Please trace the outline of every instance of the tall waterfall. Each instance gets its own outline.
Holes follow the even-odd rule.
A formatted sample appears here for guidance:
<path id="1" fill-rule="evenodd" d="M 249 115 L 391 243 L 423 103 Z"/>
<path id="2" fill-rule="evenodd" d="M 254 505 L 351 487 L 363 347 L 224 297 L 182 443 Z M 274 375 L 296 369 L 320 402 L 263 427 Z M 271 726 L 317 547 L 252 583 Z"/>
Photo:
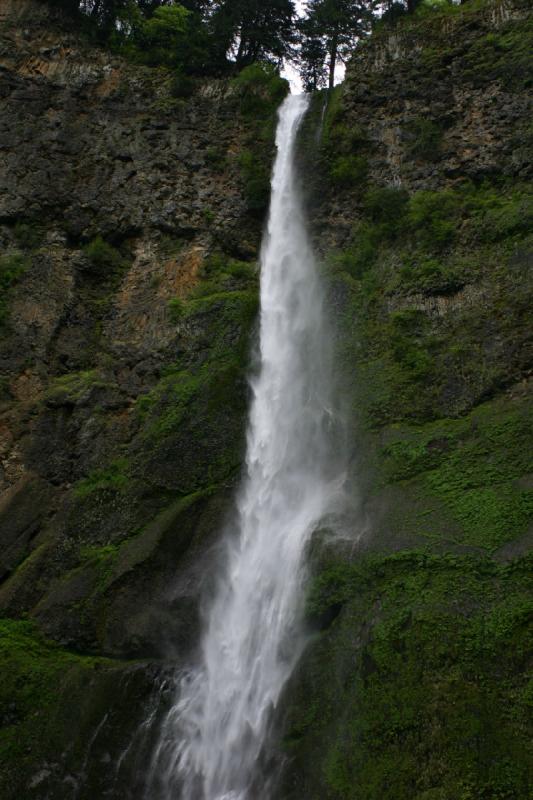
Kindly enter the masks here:
<path id="1" fill-rule="evenodd" d="M 237 499 L 237 528 L 227 536 L 225 566 L 207 615 L 198 666 L 182 678 L 176 702 L 166 720 L 155 762 L 163 797 L 190 800 L 256 800 L 272 796 L 265 778 L 257 780 L 257 765 L 266 745 L 273 710 L 302 650 L 304 639 L 301 617 L 306 546 L 312 534 L 338 504 L 343 475 L 334 434 L 336 426 L 331 371 L 331 337 L 325 320 L 322 289 L 307 233 L 295 177 L 294 154 L 297 131 L 307 108 L 306 96 L 288 96 L 280 109 L 276 140 L 277 155 L 273 172 L 270 214 L 261 257 L 260 367 L 251 384 L 253 395 L 247 437 L 246 471 Z"/>

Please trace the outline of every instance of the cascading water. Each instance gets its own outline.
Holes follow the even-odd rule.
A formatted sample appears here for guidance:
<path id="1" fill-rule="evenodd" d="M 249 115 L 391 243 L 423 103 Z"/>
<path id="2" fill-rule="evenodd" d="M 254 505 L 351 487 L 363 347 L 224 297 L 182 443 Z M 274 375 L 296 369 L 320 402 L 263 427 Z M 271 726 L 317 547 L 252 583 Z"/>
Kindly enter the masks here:
<path id="1" fill-rule="evenodd" d="M 329 513 L 336 511 L 344 476 L 334 433 L 336 426 L 331 369 L 331 340 L 323 308 L 323 295 L 305 225 L 295 178 L 294 154 L 297 131 L 307 108 L 306 96 L 289 96 L 280 108 L 269 220 L 261 257 L 260 369 L 251 383 L 253 393 L 247 439 L 246 472 L 237 500 L 237 529 L 227 537 L 227 560 L 207 616 L 199 665 L 181 679 L 177 700 L 167 717 L 153 763 L 161 797 L 188 800 L 257 800 L 271 793 L 264 781 L 253 783 L 257 765 L 266 743 L 271 716 L 305 642 L 301 621 L 305 553 L 310 537 Z"/>

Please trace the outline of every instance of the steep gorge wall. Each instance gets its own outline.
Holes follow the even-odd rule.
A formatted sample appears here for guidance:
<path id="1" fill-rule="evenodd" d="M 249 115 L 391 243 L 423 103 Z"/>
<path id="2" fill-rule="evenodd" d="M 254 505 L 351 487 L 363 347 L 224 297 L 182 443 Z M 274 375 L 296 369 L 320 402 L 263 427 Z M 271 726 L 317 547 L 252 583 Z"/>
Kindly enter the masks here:
<path id="1" fill-rule="evenodd" d="M 0 2 L 1 39 L 0 300 L 1 431 L 2 663 L 0 758 L 7 797 L 53 798 L 116 796 L 138 798 L 132 774 L 146 769 L 147 750 L 117 775 L 114 768 L 154 698 L 153 687 L 165 681 L 166 664 L 187 652 L 198 633 L 197 598 L 241 463 L 247 399 L 246 376 L 257 305 L 257 255 L 278 90 L 251 90 L 218 81 L 200 82 L 190 98 L 167 72 L 135 67 L 92 46 L 40 3 Z M 308 607 L 314 638 L 287 694 L 283 746 L 288 762 L 282 797 L 359 800 L 527 798 L 526 588 L 531 479 L 526 326 L 531 267 L 530 11 L 523 0 L 467 4 L 453 14 L 402 22 L 392 34 L 382 30 L 361 50 L 324 111 L 324 96 L 315 97 L 301 145 L 313 235 L 328 278 L 345 389 L 353 410 L 353 486 L 362 510 L 347 543 L 318 543 Z"/>
<path id="2" fill-rule="evenodd" d="M 314 176 L 308 202 L 317 249 L 321 251 L 339 331 L 339 357 L 354 417 L 354 482 L 361 494 L 361 511 L 348 542 L 316 544 L 315 576 L 308 599 L 309 622 L 316 634 L 288 692 L 284 747 L 289 763 L 282 797 L 378 800 L 527 797 L 531 788 L 528 707 L 532 607 L 527 588 L 532 542 L 531 342 L 529 321 L 532 289 L 531 94 L 532 19 L 529 4 L 518 1 L 468 4 L 441 14 L 401 22 L 394 31 L 381 30 L 354 55 L 345 80 L 324 109 L 324 97 L 316 98 L 301 145 L 305 176 Z"/>
<path id="3" fill-rule="evenodd" d="M 206 570 L 203 559 L 221 529 L 242 460 L 248 392 L 246 378 L 257 308 L 257 258 L 272 155 L 276 107 L 285 89 L 283 82 L 251 88 L 232 81 L 199 81 L 183 86 L 168 70 L 136 67 L 98 48 L 44 2 L 12 3 L 1 2 L 0 138 L 0 329 L 0 607 L 6 620 L 2 632 L 2 672 L 10 676 L 2 689 L 1 794 L 14 797 L 70 797 L 80 779 L 87 797 L 101 796 L 111 787 L 116 760 L 131 738 L 162 669 L 160 658 L 180 659 L 198 636 L 198 598 Z M 103 765 L 93 751 L 86 776 L 87 750 L 98 727 Z M 41 632 L 63 648 L 42 641 Z"/>

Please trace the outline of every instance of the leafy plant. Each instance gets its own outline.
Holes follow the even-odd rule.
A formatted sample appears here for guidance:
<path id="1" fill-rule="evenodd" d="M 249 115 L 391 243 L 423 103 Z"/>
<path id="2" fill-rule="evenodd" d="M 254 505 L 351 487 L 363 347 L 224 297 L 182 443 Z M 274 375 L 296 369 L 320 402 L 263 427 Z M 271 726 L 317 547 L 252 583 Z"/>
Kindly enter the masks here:
<path id="1" fill-rule="evenodd" d="M 34 223 L 27 223 L 18 221 L 14 228 L 14 235 L 17 242 L 20 247 L 31 250 L 37 248 L 41 244 L 43 231 Z"/>
<path id="2" fill-rule="evenodd" d="M 183 300 L 179 298 L 175 297 L 170 300 L 168 304 L 168 308 L 170 313 L 171 322 L 176 323 L 182 319 L 185 313 L 185 304 Z"/>
<path id="3" fill-rule="evenodd" d="M 409 224 L 417 240 L 425 247 L 438 250 L 450 243 L 456 231 L 457 217 L 460 206 L 460 198 L 453 190 L 444 190 L 439 192 L 425 191 L 416 192 L 409 200 L 408 213 Z"/>
<path id="4" fill-rule="evenodd" d="M 262 159 L 250 150 L 245 150 L 240 153 L 239 162 L 244 184 L 244 191 L 247 207 L 251 212 L 264 212 L 268 204 L 270 193 L 270 175 L 269 168 Z"/>
<path id="5" fill-rule="evenodd" d="M 442 138 L 443 133 L 440 127 L 433 121 L 425 117 L 418 117 L 410 122 L 406 127 L 405 132 L 408 152 L 412 157 L 419 158 L 429 161 L 433 161 L 437 160 L 440 154 Z"/>
<path id="6" fill-rule="evenodd" d="M 24 271 L 28 268 L 29 263 L 25 256 L 19 253 L 5 255 L 0 257 L 0 327 L 5 324 L 8 314 L 8 296 L 10 290 L 15 284 Z"/>
<path id="7" fill-rule="evenodd" d="M 368 169 L 368 165 L 367 161 L 363 156 L 355 155 L 341 155 L 334 160 L 330 171 L 331 179 L 335 185 L 346 188 L 359 186 L 365 181 Z"/>
<path id="8" fill-rule="evenodd" d="M 91 264 L 97 273 L 103 276 L 111 275 L 121 269 L 124 263 L 123 259 L 119 251 L 107 242 L 99 235 L 83 248 L 85 254 Z"/>

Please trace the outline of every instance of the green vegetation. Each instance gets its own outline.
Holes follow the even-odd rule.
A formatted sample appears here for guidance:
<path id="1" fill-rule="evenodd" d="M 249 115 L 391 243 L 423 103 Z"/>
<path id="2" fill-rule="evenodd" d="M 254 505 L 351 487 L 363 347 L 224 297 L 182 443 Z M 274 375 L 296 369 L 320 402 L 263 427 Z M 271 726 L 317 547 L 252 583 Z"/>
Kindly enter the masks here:
<path id="1" fill-rule="evenodd" d="M 495 401 L 478 407 L 467 417 L 454 420 L 444 419 L 421 426 L 402 426 L 391 432 L 395 439 L 382 452 L 384 477 L 387 482 L 400 483 L 407 490 L 410 486 L 431 505 L 431 498 L 437 498 L 459 527 L 461 543 L 475 546 L 490 552 L 522 535 L 526 531 L 533 512 L 533 492 L 520 483 L 533 469 L 533 437 L 529 419 L 528 403 Z"/>
<path id="2" fill-rule="evenodd" d="M 327 796 L 335 800 L 413 800 L 493 797 L 526 800 L 528 793 L 528 761 L 531 690 L 525 669 L 532 636 L 527 624 L 532 610 L 527 578 L 532 565 L 525 559 L 504 566 L 470 557 L 428 555 L 421 552 L 405 552 L 392 557 L 375 556 L 357 564 L 333 563 L 319 573 L 308 597 L 309 617 L 327 628 L 315 642 L 298 685 L 291 693 L 289 721 L 285 742 L 306 797 L 313 800 Z M 336 653 L 343 655 L 335 671 L 330 664 Z"/>
<path id="3" fill-rule="evenodd" d="M 249 132 L 245 148 L 240 152 L 238 159 L 243 181 L 244 195 L 249 212 L 262 216 L 267 208 L 270 194 L 270 177 L 272 149 L 274 142 L 276 112 L 277 108 L 289 90 L 288 82 L 280 77 L 276 70 L 271 65 L 257 63 L 247 67 L 231 82 L 239 104 L 239 113 L 246 119 Z"/>
<path id="4" fill-rule="evenodd" d="M 244 68 L 234 80 L 230 83 L 240 98 L 240 107 L 241 113 L 254 117 L 262 117 L 270 115 L 282 101 L 288 92 L 288 82 L 281 77 L 273 65 L 266 63 L 254 63 Z"/>
<path id="5" fill-rule="evenodd" d="M 533 215 L 530 188 L 502 173 L 471 170 L 477 181 L 459 180 L 453 169 L 439 175 L 443 133 L 450 117 L 435 101 L 434 120 L 417 115 L 399 131 L 400 177 L 406 160 L 416 161 L 418 191 L 371 182 L 375 156 L 385 143 L 351 119 L 350 99 L 341 87 L 313 99 L 306 147 L 313 156 L 305 186 L 335 197 L 334 224 L 321 240 L 343 242 L 326 262 L 339 326 L 338 348 L 357 423 L 362 493 L 374 529 L 360 549 L 317 541 L 306 607 L 311 641 L 284 700 L 285 746 L 290 766 L 284 798 L 317 800 L 528 800 L 529 724 L 532 694 L 527 672 L 530 559 L 523 557 L 531 511 L 531 434 L 524 388 L 526 329 L 530 307 L 527 279 Z M 125 425 L 124 445 L 72 487 L 57 548 L 46 534 L 15 574 L 14 608 L 34 578 L 38 593 L 48 580 L 36 613 L 61 615 L 61 632 L 88 647 L 115 646 L 114 636 L 131 636 L 135 653 L 137 634 L 108 632 L 122 622 L 129 589 L 158 586 L 162 561 L 174 565 L 221 522 L 225 492 L 233 486 L 242 464 L 250 342 L 257 316 L 257 266 L 215 250 L 204 261 L 195 287 L 168 302 L 174 364 L 148 358 L 142 392 L 127 414 L 113 410 L 102 424 Z M 248 211 L 261 217 L 267 206 L 276 109 L 288 90 L 278 73 L 279 59 L 294 42 L 278 20 L 267 32 L 256 24 L 272 3 L 125 3 L 102 0 L 95 15 L 100 37 L 129 59 L 155 68 L 171 95 L 157 99 L 164 111 L 175 114 L 208 73 L 232 79 L 221 85 L 244 136 L 205 148 L 205 162 L 216 172 L 239 168 Z M 81 775 L 87 744 L 111 704 L 117 681 L 99 690 L 111 662 L 74 654 L 45 641 L 30 623 L 5 620 L 0 626 L 0 667 L 5 678 L 0 694 L 0 790 L 23 796 L 38 764 L 55 765 L 69 743 Z M 495 80 L 510 94 L 530 85 L 525 68 L 531 45 L 530 23 L 511 19 L 486 36 L 472 1 L 461 7 L 427 1 L 400 23 L 396 39 L 410 55 L 400 102 L 408 107 L 410 93 L 437 83 L 457 56 L 465 69 L 456 85 L 482 87 Z M 86 408 L 106 385 L 93 368 L 53 378 L 43 398 L 46 411 L 84 425 Z M 128 250 L 98 237 L 84 247 L 86 274 L 99 279 L 104 289 L 86 305 L 100 319 L 112 294 L 106 281 L 119 280 Z M 332 17 L 322 29 L 307 27 L 307 85 L 324 83 L 324 59 L 332 54 Z M 9 293 L 29 263 L 18 253 L 0 258 L 0 325 L 7 316 Z M 220 211 L 204 207 L 203 241 L 240 253 L 237 243 L 217 239 Z M 19 222 L 11 231 L 24 254 L 41 246 L 42 231 L 36 224 Z M 521 122 L 505 144 L 515 157 L 531 144 L 531 129 Z M 186 241 L 164 236 L 157 243 L 160 258 L 175 257 Z M 404 13 L 393 3 L 379 25 L 378 38 Z M 467 48 L 455 34 L 460 18 L 470 19 Z M 387 73 L 366 74 L 368 99 Z M 192 103 L 199 113 L 208 93 L 199 93 Z M 130 718 L 117 724 L 123 732 L 134 729 Z M 366 33 L 359 16 L 352 32 Z M 105 760 L 91 757 L 100 773 Z"/>
<path id="6" fill-rule="evenodd" d="M 313 541 L 311 582 L 306 611 L 312 635 L 307 654 L 284 698 L 287 712 L 284 742 L 290 765 L 283 797 L 318 800 L 526 800 L 530 789 L 531 694 L 527 653 L 531 645 L 528 547 L 533 509 L 531 407 L 526 388 L 529 367 L 524 352 L 531 294 L 530 270 L 533 211 L 531 188 L 502 168 L 475 180 L 462 180 L 438 170 L 447 115 L 433 119 L 414 117 L 399 134 L 406 186 L 424 186 L 422 191 L 375 183 L 369 170 L 361 193 L 337 200 L 340 185 L 331 171 L 335 157 L 365 155 L 372 169 L 382 169 L 362 131 L 349 140 L 350 124 L 359 125 L 346 87 L 335 91 L 325 115 L 321 149 L 315 144 L 322 106 L 312 103 L 313 131 L 304 141 L 306 162 L 321 172 L 314 189 L 320 199 L 329 188 L 333 203 L 324 202 L 335 226 L 353 218 L 353 229 L 337 252 L 327 254 L 325 268 L 338 302 L 339 360 L 353 402 L 354 430 L 362 443 L 357 473 L 371 532 L 349 542 Z M 487 49 L 484 39 L 454 37 L 462 18 L 473 21 L 467 31 L 478 31 L 480 3 L 417 13 L 399 24 L 396 40 L 408 55 L 402 62 L 403 89 L 423 95 L 449 72 L 451 60 L 468 66 L 463 85 L 500 81 L 510 93 L 529 82 L 522 42 L 500 59 L 492 44 L 503 53 L 501 37 L 520 38 L 521 19 L 502 23 Z M 398 68 L 394 60 L 361 77 L 371 96 Z M 512 141 L 521 159 L 529 146 L 528 128 L 515 125 Z M 389 36 L 385 20 L 376 38 Z M 524 42 L 529 42 L 529 21 L 524 24 Z M 482 66 L 484 53 L 495 65 Z"/>
<path id="7" fill-rule="evenodd" d="M 3 619 L 0 623 L 0 666 L 2 677 L 0 692 L 0 717 L 3 723 L 0 732 L 0 785 L 6 793 L 16 786 L 18 775 L 27 765 L 39 763 L 39 758 L 57 757 L 58 749 L 72 742 L 80 742 L 82 720 L 79 707 L 74 714 L 69 711 L 77 706 L 94 670 L 112 663 L 105 660 L 73 654 L 42 638 L 33 623 Z"/>
<path id="8" fill-rule="evenodd" d="M 183 317 L 185 313 L 185 305 L 184 301 L 180 298 L 175 297 L 170 300 L 168 306 L 172 322 L 176 323 L 180 321 Z"/>
<path id="9" fill-rule="evenodd" d="M 119 251 L 114 247 L 102 239 L 102 236 L 98 236 L 84 247 L 84 252 L 92 266 L 96 275 L 106 278 L 110 277 L 121 271 L 124 265 L 124 261 Z"/>
<path id="10" fill-rule="evenodd" d="M 393 239 L 405 228 L 405 215 L 409 198 L 408 194 L 404 189 L 396 187 L 373 187 L 367 192 L 364 198 L 364 207 L 366 214 L 374 224 L 379 226 L 377 238 Z"/>
<path id="11" fill-rule="evenodd" d="M 106 386 L 97 370 L 84 370 L 79 372 L 70 372 L 64 375 L 52 379 L 46 393 L 47 400 L 57 404 L 69 404 L 76 405 L 94 389 L 102 388 Z"/>
<path id="12" fill-rule="evenodd" d="M 333 163 L 331 169 L 331 180 L 335 185 L 345 187 L 360 187 L 366 177 L 368 166 L 366 159 L 363 156 L 351 155 L 339 156 Z"/>
<path id="13" fill-rule="evenodd" d="M 43 232 L 40 226 L 35 223 L 18 221 L 15 225 L 13 232 L 18 245 L 24 249 L 33 250 L 39 247 L 43 238 Z"/>
<path id="14" fill-rule="evenodd" d="M 73 16 L 86 34 L 134 61 L 156 67 L 161 66 L 176 68 L 183 74 L 204 75 L 220 75 L 245 68 L 256 62 L 267 61 L 278 66 L 294 42 L 294 7 L 290 0 L 234 0 L 188 0 L 170 5 L 163 0 L 99 0 L 93 4 L 81 0 L 47 0 Z M 235 53 L 234 58 L 227 58 L 230 52 Z"/>
<path id="15" fill-rule="evenodd" d="M 75 495 L 79 497 L 86 497 L 97 491 L 106 490 L 119 491 L 125 488 L 129 482 L 128 473 L 129 463 L 127 458 L 117 458 L 104 468 L 93 472 L 84 479 L 77 483 L 74 489 Z"/>
<path id="16" fill-rule="evenodd" d="M 136 403 L 136 411 L 142 428 L 137 471 L 146 472 L 148 481 L 165 486 L 170 482 L 167 473 L 174 462 L 172 483 L 183 495 L 232 480 L 241 463 L 247 396 L 246 372 L 248 368 L 251 331 L 257 315 L 258 295 L 257 275 L 255 264 L 237 260 L 220 251 L 214 251 L 205 260 L 200 271 L 201 280 L 185 298 L 176 298 L 170 302 L 170 312 L 174 321 L 182 326 L 183 336 L 187 337 L 190 352 L 199 354 L 197 359 L 179 359 L 165 369 L 157 385 L 147 394 L 141 396 Z"/>
<path id="17" fill-rule="evenodd" d="M 210 294 L 190 299 L 185 306 L 183 317 L 192 323 L 201 319 L 209 328 L 203 335 L 210 343 L 209 360 L 193 371 L 180 369 L 179 364 L 163 378 L 153 391 L 139 398 L 137 405 L 139 413 L 151 420 L 146 434 L 159 440 L 173 433 L 179 434 L 185 417 L 190 414 L 191 420 L 203 410 L 208 413 L 222 411 L 227 407 L 229 388 L 244 378 L 248 357 L 249 331 L 257 312 L 257 298 L 255 292 L 234 291 Z M 235 404 L 236 398 L 232 398 L 233 412 L 244 411 L 241 400 Z M 239 332 L 237 341 L 233 340 L 234 332 Z"/>
<path id="18" fill-rule="evenodd" d="M 453 190 L 415 192 L 410 198 L 405 190 L 392 187 L 369 187 L 363 199 L 364 220 L 355 225 L 349 245 L 329 258 L 332 274 L 345 283 L 349 301 L 344 320 L 343 360 L 348 371 L 355 352 L 362 387 L 358 389 L 357 406 L 367 408 L 368 421 L 373 427 L 404 419 L 423 421 L 463 413 L 520 375 L 529 292 L 529 281 L 517 282 L 517 269 L 531 245 L 528 232 L 533 214 L 532 196 L 527 186 L 485 183 L 478 186 L 466 181 Z M 458 292 L 480 284 L 484 300 L 482 305 L 453 300 Z M 489 332 L 498 329 L 498 348 L 488 348 Z M 366 357 L 361 360 L 361 343 Z"/>
<path id="19" fill-rule="evenodd" d="M 406 132 L 408 139 L 408 144 L 407 149 L 410 156 L 431 161 L 437 160 L 440 154 L 440 149 L 442 137 L 442 129 L 433 121 L 425 117 L 420 117 L 414 119 L 406 128 Z"/>
<path id="20" fill-rule="evenodd" d="M 194 93 L 196 86 L 194 79 L 189 76 L 184 74 L 180 71 L 176 71 L 172 79 L 170 86 L 170 93 L 173 98 L 178 99 L 189 99 Z"/>
<path id="21" fill-rule="evenodd" d="M 267 209 L 270 193 L 270 174 L 268 166 L 266 162 L 250 150 L 243 150 L 239 156 L 239 163 L 242 173 L 244 188 L 244 194 L 247 206 L 250 211 L 263 213 Z"/>
<path id="22" fill-rule="evenodd" d="M 0 256 L 0 328 L 5 325 L 8 319 L 9 309 L 9 297 L 10 291 L 25 270 L 29 267 L 29 263 L 26 257 L 19 253 L 11 254 Z"/>
<path id="23" fill-rule="evenodd" d="M 366 133 L 359 125 L 346 125 L 342 103 L 342 86 L 338 86 L 329 93 L 327 98 L 320 96 L 322 102 L 311 109 L 310 116 L 315 117 L 314 125 L 322 125 L 320 140 L 321 154 L 328 174 L 327 179 L 338 189 L 350 189 L 355 190 L 359 193 L 364 190 L 368 168 L 367 151 L 369 145 Z M 314 141 L 309 144 L 314 150 Z M 327 103 L 324 114 L 323 103 Z"/>
<path id="24" fill-rule="evenodd" d="M 416 192 L 409 201 L 407 219 L 409 225 L 418 243 L 429 250 L 439 250 L 451 242 L 457 227 L 458 196 L 450 190 L 444 190 L 439 192 L 423 191 Z"/>
<path id="25" fill-rule="evenodd" d="M 530 64 L 530 55 L 533 48 L 533 19 L 529 18 L 510 20 L 496 32 L 492 32 L 481 38 L 470 48 L 466 57 L 465 72 L 465 79 L 470 80 L 476 85 L 484 86 L 495 80 L 500 80 L 508 91 L 520 91 L 531 87 L 532 83 Z"/>

